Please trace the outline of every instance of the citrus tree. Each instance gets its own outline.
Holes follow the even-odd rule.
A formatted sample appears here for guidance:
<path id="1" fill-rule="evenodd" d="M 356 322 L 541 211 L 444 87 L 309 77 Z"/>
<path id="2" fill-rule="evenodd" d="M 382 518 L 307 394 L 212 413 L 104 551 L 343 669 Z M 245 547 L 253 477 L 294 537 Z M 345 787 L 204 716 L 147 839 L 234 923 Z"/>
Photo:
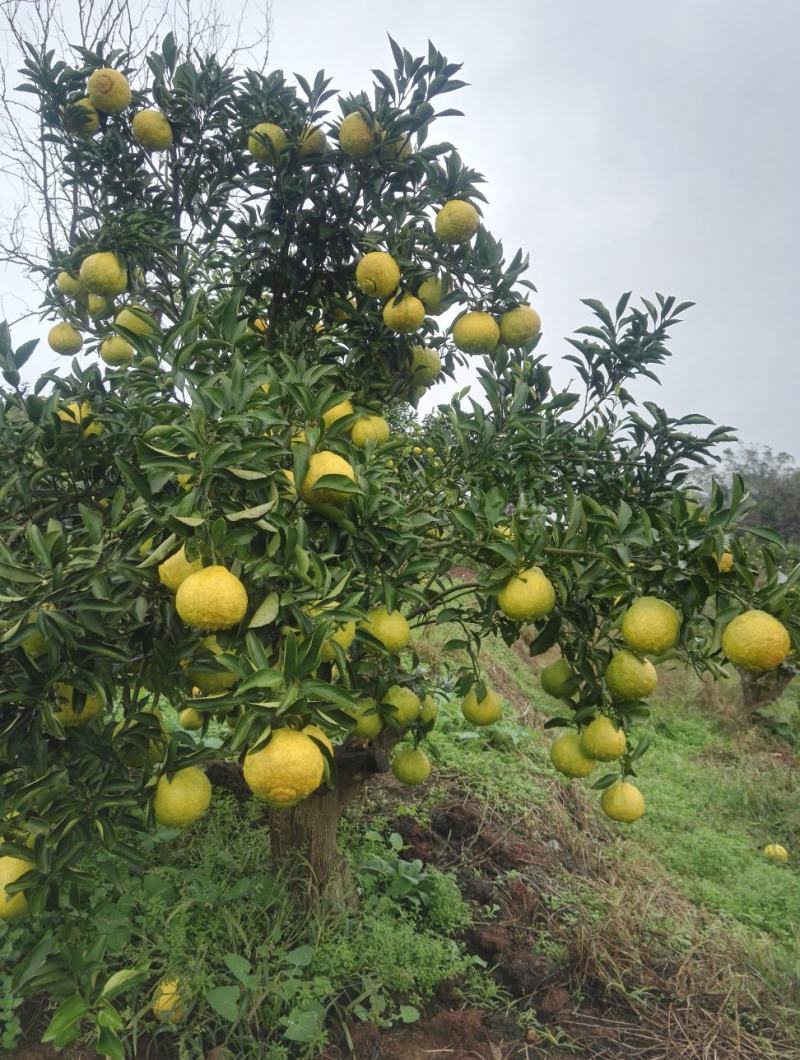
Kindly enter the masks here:
<path id="1" fill-rule="evenodd" d="M 78 906 L 87 852 L 98 845 L 136 867 L 144 858 L 135 836 L 154 827 L 187 828 L 205 814 L 219 785 L 262 799 L 270 809 L 271 853 L 306 858 L 312 890 L 343 897 L 349 885 L 335 846 L 338 815 L 371 774 L 390 768 L 408 785 L 426 781 L 432 767 L 423 745 L 444 696 L 458 700 L 469 723 L 491 725 L 503 706 L 481 672 L 481 642 L 493 634 L 513 643 L 525 630 L 533 656 L 559 646 L 561 658 L 543 671 L 543 686 L 562 702 L 552 762 L 567 777 L 593 776 L 606 815 L 629 823 L 645 812 L 635 777 L 648 742 L 646 701 L 658 682 L 655 660 L 674 659 L 721 678 L 725 659 L 757 671 L 777 666 L 798 640 L 797 571 L 781 573 L 779 537 L 748 526 L 762 553 L 760 574 L 747 558 L 738 525 L 752 505 L 739 479 L 701 506 L 681 486 L 731 433 L 696 415 L 673 419 L 653 403 L 638 406 L 629 386 L 665 363 L 669 331 L 689 305 L 661 295 L 636 307 L 625 294 L 612 311 L 594 300 L 566 356 L 573 383 L 559 390 L 538 347 L 541 326 L 522 251 L 509 258 L 481 219 L 482 181 L 450 144 L 431 141 L 441 98 L 460 87 L 458 68 L 433 48 L 418 58 L 393 43 L 394 71 L 376 71 L 371 92 L 340 98 L 323 72 L 312 79 L 232 69 L 213 55 L 181 53 L 169 35 L 142 67 L 98 44 L 65 56 L 28 45 L 21 88 L 37 100 L 44 129 L 42 147 L 62 187 L 70 237 L 47 267 L 43 307 L 53 351 L 75 359 L 26 386 L 20 374 L 36 343 L 14 347 L 7 327 L 0 334 L 0 366 L 5 381 L 0 408 L 0 592 L 2 599 L 0 714 L 0 917 Z M 414 631 L 446 624 L 448 672 L 434 680 L 415 654 Z M 19 959 L 26 989 L 60 991 L 58 947 Z M 472 380 L 420 426 L 413 411 L 421 393 L 467 366 Z M 156 995 L 155 1016 L 177 1020 L 183 1010 L 179 984 L 167 983 Z M 164 724 L 168 706 L 179 712 L 180 727 Z"/>

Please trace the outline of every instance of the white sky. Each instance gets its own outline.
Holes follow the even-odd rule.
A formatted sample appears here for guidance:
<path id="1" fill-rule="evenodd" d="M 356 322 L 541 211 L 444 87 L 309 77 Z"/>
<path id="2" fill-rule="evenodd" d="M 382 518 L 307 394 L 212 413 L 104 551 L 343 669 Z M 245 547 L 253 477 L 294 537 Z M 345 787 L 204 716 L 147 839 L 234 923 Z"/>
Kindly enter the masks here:
<path id="1" fill-rule="evenodd" d="M 800 456 L 800 429 L 795 411 L 800 385 L 794 312 L 798 280 L 800 124 L 797 48 L 800 37 L 800 2 L 790 0 L 675 0 L 669 5 L 648 0 L 499 0 L 493 4 L 475 2 L 378 4 L 371 0 L 273 0 L 274 35 L 269 64 L 310 76 L 323 66 L 341 91 L 369 87 L 371 67 L 391 68 L 387 32 L 415 54 L 423 53 L 429 38 L 453 61 L 463 61 L 468 88 L 444 99 L 467 115 L 435 126 L 431 138 L 455 141 L 465 161 L 488 177 L 486 222 L 511 255 L 520 245 L 530 252 L 544 330 L 542 345 L 561 384 L 570 377 L 558 361 L 569 349 L 562 338 L 589 319 L 580 297 L 597 297 L 613 305 L 624 289 L 650 297 L 655 290 L 699 303 L 675 332 L 674 357 L 661 372 L 663 387 L 641 386 L 637 393 L 662 404 L 672 415 L 698 411 L 738 428 L 743 441 L 765 443 Z M 38 332 L 34 324 L 17 328 L 15 342 Z M 45 351 L 32 360 L 35 371 L 53 362 Z M 5 313 L 16 316 L 16 306 L 4 297 Z M 440 386 L 432 392 L 434 403 L 447 395 Z"/>

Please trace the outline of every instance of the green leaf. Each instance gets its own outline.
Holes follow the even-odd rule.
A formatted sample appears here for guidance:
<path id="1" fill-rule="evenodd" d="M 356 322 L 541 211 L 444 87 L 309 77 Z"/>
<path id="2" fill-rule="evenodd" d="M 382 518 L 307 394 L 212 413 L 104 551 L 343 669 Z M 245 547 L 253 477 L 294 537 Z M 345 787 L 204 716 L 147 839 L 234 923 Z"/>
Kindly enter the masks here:
<path id="1" fill-rule="evenodd" d="M 122 969 L 116 972 L 109 977 L 102 988 L 100 998 L 110 999 L 123 991 L 134 983 L 143 981 L 147 977 L 148 971 L 139 967 L 131 967 L 133 968 Z"/>
<path id="2" fill-rule="evenodd" d="M 247 986 L 252 972 L 252 965 L 247 959 L 240 955 L 235 953 L 226 953 L 223 958 L 226 965 L 231 972 L 243 985 Z"/>
<path id="3" fill-rule="evenodd" d="M 273 688 L 279 686 L 283 681 L 283 675 L 280 671 L 270 668 L 266 668 L 258 671 L 241 683 L 237 688 L 237 693 L 242 693 L 254 688 Z"/>
<path id="4" fill-rule="evenodd" d="M 317 1042 L 321 1033 L 325 1014 L 325 1010 L 320 1003 L 314 1000 L 304 1002 L 302 1007 L 295 1008 L 290 1012 L 284 1032 L 284 1036 L 287 1040 L 300 1043 L 309 1044 Z"/>
<path id="5" fill-rule="evenodd" d="M 109 1057 L 112 1060 L 125 1060 L 125 1051 L 123 1042 L 115 1032 L 107 1027 L 101 1027 L 97 1038 L 96 1047 L 96 1051 L 99 1056 Z"/>
<path id="6" fill-rule="evenodd" d="M 313 959 L 315 951 L 313 946 L 306 944 L 295 948 L 285 955 L 284 960 L 288 963 L 296 967 L 307 967 Z"/>
<path id="7" fill-rule="evenodd" d="M 226 985 L 205 990 L 204 995 L 211 1007 L 221 1016 L 230 1022 L 235 1022 L 239 1014 L 239 1003 L 241 995 L 241 988 L 236 985 Z"/>
<path id="8" fill-rule="evenodd" d="M 80 1021 L 89 1009 L 88 1003 L 79 995 L 75 995 L 66 999 L 60 1004 L 42 1036 L 41 1041 L 45 1043 L 51 1042 L 58 1048 L 62 1048 L 77 1038 L 80 1032 Z"/>
<path id="9" fill-rule="evenodd" d="M 409 1005 L 401 1005 L 399 1011 L 401 1021 L 406 1024 L 410 1024 L 416 1022 L 420 1019 L 420 1012 L 416 1007 Z"/>
<path id="10" fill-rule="evenodd" d="M 271 592 L 259 606 L 248 624 L 248 629 L 256 629 L 273 623 L 279 611 L 279 598 L 277 592 Z"/>

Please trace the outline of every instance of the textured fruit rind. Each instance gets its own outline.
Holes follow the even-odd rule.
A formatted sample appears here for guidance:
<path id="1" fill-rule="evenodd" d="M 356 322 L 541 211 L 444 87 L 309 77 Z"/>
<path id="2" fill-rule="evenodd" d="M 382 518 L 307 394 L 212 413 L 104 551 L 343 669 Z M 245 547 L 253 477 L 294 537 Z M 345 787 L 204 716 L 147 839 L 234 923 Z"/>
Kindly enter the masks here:
<path id="1" fill-rule="evenodd" d="M 601 761 L 611 761 L 619 758 L 625 751 L 627 744 L 624 730 L 617 728 L 610 719 L 604 716 L 600 716 L 589 723 L 582 732 L 580 738 L 581 751 L 588 757 Z"/>
<path id="2" fill-rule="evenodd" d="M 553 744 L 550 753 L 550 758 L 554 767 L 565 776 L 576 778 L 588 776 L 596 766 L 597 761 L 585 755 L 581 747 L 579 734 L 572 732 L 562 734 Z"/>
<path id="3" fill-rule="evenodd" d="M 213 565 L 188 575 L 179 585 L 175 599 L 176 610 L 182 621 L 193 628 L 212 631 L 230 628 L 238 624 L 247 612 L 248 600 L 246 591 L 240 580 L 223 566 Z"/>
<path id="4" fill-rule="evenodd" d="M 624 823 L 631 823 L 642 817 L 645 811 L 645 801 L 640 791 L 630 782 L 620 780 L 615 782 L 603 791 L 600 802 L 603 812 L 611 819 Z"/>
<path id="5" fill-rule="evenodd" d="M 680 615 L 668 602 L 655 597 L 640 597 L 628 608 L 623 617 L 621 625 L 621 634 L 627 645 L 641 654 L 662 654 L 675 646 L 679 640 L 681 622 Z"/>
<path id="6" fill-rule="evenodd" d="M 722 636 L 722 648 L 725 655 L 731 663 L 743 669 L 755 672 L 769 671 L 780 665 L 790 652 L 791 643 L 788 631 L 784 625 L 772 615 L 760 610 L 750 610 L 739 615 L 726 626 Z"/>
<path id="7" fill-rule="evenodd" d="M 513 577 L 509 581 L 497 594 L 497 604 L 508 618 L 517 621 L 533 621 L 541 619 L 553 609 L 556 597 L 553 585 L 539 567 L 532 567 Z"/>
<path id="8" fill-rule="evenodd" d="M 273 731 L 268 743 L 258 751 L 247 755 L 244 760 L 243 775 L 246 782 L 255 795 L 277 808 L 288 808 L 305 798 L 318 788 L 323 779 L 325 764 L 324 757 L 313 739 L 302 732 L 284 728 Z"/>
<path id="9" fill-rule="evenodd" d="M 362 623 L 362 627 L 377 640 L 382 643 L 386 650 L 391 653 L 397 653 L 408 645 L 410 638 L 410 627 L 404 616 L 398 611 L 388 612 L 386 608 L 382 606 L 372 610 Z"/>
<path id="10" fill-rule="evenodd" d="M 485 726 L 493 724 L 502 716 L 502 702 L 499 696 L 492 689 L 487 689 L 485 696 L 478 702 L 474 686 L 466 695 L 462 703 L 462 712 L 466 720 L 477 726 Z"/>
<path id="11" fill-rule="evenodd" d="M 622 650 L 614 654 L 607 667 L 604 675 L 608 689 L 615 700 L 631 700 L 644 698 L 651 694 L 657 686 L 658 678 L 657 671 L 651 662 L 628 651 Z"/>

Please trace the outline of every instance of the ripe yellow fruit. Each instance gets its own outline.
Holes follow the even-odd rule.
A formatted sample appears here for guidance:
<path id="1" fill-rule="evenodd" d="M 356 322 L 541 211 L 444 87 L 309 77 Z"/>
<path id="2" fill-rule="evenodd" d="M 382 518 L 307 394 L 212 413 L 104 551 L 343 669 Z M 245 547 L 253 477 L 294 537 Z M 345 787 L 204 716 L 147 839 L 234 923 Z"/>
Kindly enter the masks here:
<path id="1" fill-rule="evenodd" d="M 319 480 L 326 476 L 333 475 L 344 477 L 355 483 L 355 472 L 347 460 L 335 453 L 323 450 L 312 454 L 309 460 L 308 469 L 301 485 L 301 495 L 306 502 L 313 506 L 330 504 L 339 505 L 346 503 L 350 495 L 334 487 L 316 485 Z"/>
<path id="2" fill-rule="evenodd" d="M 592 720 L 580 734 L 580 745 L 582 753 L 590 758 L 605 762 L 617 759 L 625 752 L 627 744 L 625 732 L 614 724 L 608 717 L 601 715 Z"/>
<path id="3" fill-rule="evenodd" d="M 623 649 L 613 655 L 605 671 L 606 685 L 614 700 L 634 700 L 647 697 L 655 690 L 658 679 L 657 672 L 652 662 Z"/>
<path id="4" fill-rule="evenodd" d="M 424 724 L 429 724 L 434 723 L 438 717 L 439 710 L 439 706 L 436 702 L 430 695 L 427 695 L 423 701 L 419 716 L 419 720 Z"/>
<path id="5" fill-rule="evenodd" d="M 100 122 L 98 110 L 87 96 L 73 101 L 72 105 L 75 109 L 69 115 L 67 123 L 71 130 L 79 135 L 88 136 L 94 135 L 99 129 Z"/>
<path id="6" fill-rule="evenodd" d="M 96 694 L 86 694 L 82 705 L 79 710 L 76 703 L 74 706 L 75 689 L 70 685 L 64 682 L 58 682 L 55 686 L 55 691 L 57 706 L 54 716 L 65 728 L 83 726 L 99 713 L 103 705 L 102 699 Z"/>
<path id="7" fill-rule="evenodd" d="M 173 144 L 173 135 L 172 128 L 167 118 L 161 111 L 154 109 L 146 109 L 136 113 L 132 121 L 132 134 L 134 139 L 144 150 L 149 152 L 166 150 Z"/>
<path id="8" fill-rule="evenodd" d="M 78 426 L 93 416 L 91 405 L 87 400 L 79 404 L 73 401 L 57 412 L 58 419 L 71 426 Z M 82 432 L 85 438 L 102 433 L 102 425 L 95 421 L 84 427 Z"/>
<path id="9" fill-rule="evenodd" d="M 384 132 L 380 125 L 376 122 L 375 129 L 380 142 L 379 154 L 381 159 L 394 160 L 403 160 L 411 156 L 413 149 L 410 134 L 392 134 L 388 132 Z"/>
<path id="10" fill-rule="evenodd" d="M 763 853 L 766 857 L 783 862 L 788 861 L 789 857 L 789 853 L 785 847 L 779 844 L 768 844 L 763 849 Z"/>
<path id="11" fill-rule="evenodd" d="M 463 352 L 473 354 L 485 354 L 494 350 L 500 339 L 500 330 L 498 324 L 489 313 L 481 312 L 467 312 L 458 318 L 453 326 L 452 335 L 453 341 L 457 348 Z"/>
<path id="12" fill-rule="evenodd" d="M 497 603 L 502 612 L 509 618 L 516 621 L 533 621 L 541 619 L 554 608 L 556 596 L 554 586 L 539 567 L 534 567 L 525 570 L 510 579 L 497 595 Z"/>
<path id="13" fill-rule="evenodd" d="M 358 701 L 360 711 L 356 719 L 355 735 L 364 739 L 373 739 L 379 735 L 384 726 L 383 720 L 378 712 L 375 700 L 369 697 L 364 697 Z"/>
<path id="14" fill-rule="evenodd" d="M 363 256 L 359 261 L 356 270 L 356 281 L 360 289 L 366 294 L 374 297 L 383 298 L 388 297 L 394 293 L 399 285 L 401 276 L 398 264 L 390 254 L 382 251 L 372 251 Z"/>
<path id="15" fill-rule="evenodd" d="M 442 369 L 441 359 L 437 351 L 421 346 L 414 346 L 411 350 L 411 360 L 410 369 L 414 382 L 421 385 L 430 385 L 440 376 Z"/>
<path id="16" fill-rule="evenodd" d="M 192 574 L 201 570 L 203 565 L 200 557 L 190 562 L 186 557 L 185 548 L 183 544 L 180 549 L 161 563 L 158 568 L 159 581 L 170 591 L 176 592 L 182 583 Z"/>
<path id="17" fill-rule="evenodd" d="M 0 920 L 10 920 L 25 915 L 28 909 L 27 900 L 23 892 L 9 894 L 6 888 L 8 884 L 14 883 L 36 866 L 29 860 L 7 855 L 0 857 Z"/>
<path id="18" fill-rule="evenodd" d="M 399 727 L 406 727 L 418 719 L 421 709 L 420 698 L 410 689 L 397 685 L 393 685 L 387 691 L 382 701 L 384 705 L 389 707 L 388 715 Z"/>
<path id="19" fill-rule="evenodd" d="M 325 426 L 329 428 L 338 420 L 346 416 L 354 414 L 355 410 L 350 400 L 345 400 L 338 403 L 325 411 L 322 417 Z"/>
<path id="20" fill-rule="evenodd" d="M 89 292 L 106 297 L 114 297 L 124 292 L 128 281 L 127 269 L 114 252 L 98 252 L 90 255 L 83 261 L 79 273 L 81 282 Z"/>
<path id="21" fill-rule="evenodd" d="M 326 662 L 334 662 L 336 659 L 336 654 L 331 642 L 333 642 L 340 645 L 345 652 L 349 649 L 352 644 L 356 634 L 356 624 L 354 620 L 349 620 L 342 623 L 336 631 L 328 638 L 323 642 L 321 650 L 321 659 Z"/>
<path id="22" fill-rule="evenodd" d="M 312 127 L 306 126 L 301 134 L 298 147 L 298 156 L 301 158 L 310 158 L 324 154 L 328 148 L 327 140 L 324 132 L 321 127 Z"/>
<path id="23" fill-rule="evenodd" d="M 666 601 L 653 597 L 640 597 L 628 608 L 623 617 L 621 625 L 621 634 L 627 645 L 640 654 L 662 654 L 676 645 L 680 634 L 681 618 L 677 611 Z"/>
<path id="24" fill-rule="evenodd" d="M 455 245 L 469 241 L 476 233 L 480 224 L 480 216 L 476 208 L 469 202 L 454 199 L 446 202 L 436 216 L 435 223 L 436 236 L 444 243 Z"/>
<path id="25" fill-rule="evenodd" d="M 481 727 L 493 724 L 502 716 L 502 702 L 499 696 L 491 689 L 487 689 L 484 697 L 478 702 L 475 686 L 466 695 L 462 703 L 462 712 L 466 720 L 472 724 Z"/>
<path id="26" fill-rule="evenodd" d="M 211 803 L 212 790 L 210 782 L 204 771 L 197 767 L 189 767 L 178 770 L 170 779 L 164 774 L 158 780 L 153 804 L 156 822 L 167 827 L 185 827 L 200 819 L 207 811 Z"/>
<path id="27" fill-rule="evenodd" d="M 733 555 L 729 552 L 724 552 L 718 560 L 718 568 L 721 573 L 729 573 L 733 568 L 735 563 Z"/>
<path id="28" fill-rule="evenodd" d="M 247 593 L 240 579 L 221 565 L 212 565 L 190 574 L 180 584 L 176 593 L 175 604 L 178 615 L 186 625 L 199 629 L 213 631 L 230 628 L 236 625 L 244 618 L 248 605 Z"/>
<path id="29" fill-rule="evenodd" d="M 392 299 L 385 304 L 382 315 L 384 324 L 390 329 L 400 334 L 407 334 L 417 330 L 423 323 L 425 316 L 425 307 L 421 300 L 414 295 L 402 294 L 399 299 Z"/>
<path id="30" fill-rule="evenodd" d="M 108 68 L 101 68 L 93 72 L 88 79 L 87 88 L 88 99 L 97 111 L 108 114 L 116 114 L 125 109 L 131 103 L 132 93 L 127 79 L 121 72 Z"/>
<path id="31" fill-rule="evenodd" d="M 130 306 L 120 310 L 115 317 L 115 324 L 139 336 L 145 337 L 152 336 L 156 330 L 155 323 L 143 306 Z"/>
<path id="32" fill-rule="evenodd" d="M 83 297 L 86 293 L 85 289 L 79 278 L 74 276 L 68 272 L 63 270 L 57 274 L 55 285 L 58 292 L 68 297 L 77 298 Z"/>
<path id="33" fill-rule="evenodd" d="M 432 768 L 430 760 L 421 748 L 412 748 L 408 747 L 399 749 L 394 753 L 391 764 L 394 775 L 401 783 L 411 786 L 422 784 L 429 778 Z"/>
<path id="34" fill-rule="evenodd" d="M 193 707 L 184 708 L 179 714 L 178 719 L 182 728 L 188 731 L 196 731 L 201 729 L 203 724 L 202 715 Z"/>
<path id="35" fill-rule="evenodd" d="M 53 351 L 63 355 L 70 355 L 78 353 L 83 345 L 83 339 L 81 333 L 65 320 L 51 327 L 48 333 L 48 343 Z"/>
<path id="36" fill-rule="evenodd" d="M 389 440 L 390 432 L 389 423 L 380 415 L 364 415 L 354 424 L 351 433 L 351 439 L 354 444 L 360 447 L 365 447 L 371 440 L 380 445 Z"/>
<path id="37" fill-rule="evenodd" d="M 286 148 L 288 141 L 285 132 L 277 124 L 267 122 L 256 125 L 251 131 L 248 137 L 248 150 L 258 161 L 273 161 L 277 155 Z"/>
<path id="38" fill-rule="evenodd" d="M 582 749 L 580 736 L 574 732 L 562 734 L 553 744 L 550 751 L 551 764 L 563 775 L 574 778 L 588 776 L 593 770 L 597 764 L 596 760 L 587 756 Z"/>
<path id="39" fill-rule="evenodd" d="M 86 301 L 87 310 L 88 314 L 91 318 L 96 319 L 106 316 L 113 310 L 113 300 L 99 295 L 89 294 Z"/>
<path id="40" fill-rule="evenodd" d="M 30 660 L 34 661 L 46 652 L 48 643 L 45 637 L 37 628 L 32 631 L 21 643 L 21 647 Z M 27 625 L 35 624 L 38 613 L 38 609 L 31 612 L 27 620 Z M 43 604 L 41 610 L 55 610 L 52 604 Z"/>
<path id="41" fill-rule="evenodd" d="M 726 626 L 722 636 L 722 649 L 728 660 L 736 666 L 748 671 L 759 672 L 771 670 L 780 665 L 789 653 L 791 646 L 788 630 L 778 619 L 761 610 L 750 610 L 739 615 Z"/>
<path id="42" fill-rule="evenodd" d="M 156 1020 L 162 1023 L 175 1024 L 179 1022 L 186 1016 L 187 1006 L 183 996 L 180 980 L 176 979 L 166 979 L 159 984 L 154 994 L 151 1011 Z"/>
<path id="43" fill-rule="evenodd" d="M 540 676 L 541 687 L 547 694 L 557 698 L 564 696 L 567 692 L 567 686 L 573 675 L 572 669 L 566 659 L 562 658 L 544 668 Z"/>
<path id="44" fill-rule="evenodd" d="M 245 757 L 243 768 L 243 778 L 255 795 L 277 808 L 291 807 L 315 791 L 323 780 L 325 760 L 316 743 L 307 734 L 286 728 L 274 730 L 267 744 L 260 750 Z"/>
<path id="45" fill-rule="evenodd" d="M 115 367 L 129 364 L 134 355 L 134 349 L 127 341 L 120 336 L 113 336 L 103 341 L 99 350 L 101 359 L 109 366 Z"/>
<path id="46" fill-rule="evenodd" d="M 404 616 L 397 610 L 390 612 L 383 606 L 379 606 L 368 613 L 367 618 L 360 624 L 363 629 L 382 644 L 389 654 L 396 654 L 403 650 L 409 643 L 411 634 L 410 626 Z"/>
<path id="47" fill-rule="evenodd" d="M 640 791 L 631 782 L 619 780 L 615 782 L 603 791 L 600 802 L 601 808 L 610 819 L 624 823 L 631 823 L 642 817 L 645 811 L 645 800 Z"/>
<path id="48" fill-rule="evenodd" d="M 334 747 L 330 739 L 321 727 L 315 724 L 308 724 L 303 728 L 302 732 L 306 735 L 315 739 L 326 747 L 332 757 L 334 754 Z"/>
<path id="49" fill-rule="evenodd" d="M 377 146 L 377 136 L 374 126 L 365 119 L 357 110 L 343 118 L 339 128 L 339 143 L 342 151 L 350 157 L 356 159 L 364 158 L 372 152 Z"/>
<path id="50" fill-rule="evenodd" d="M 533 341 L 541 331 L 541 320 L 538 313 L 531 307 L 527 305 L 521 305 L 502 314 L 500 321 L 500 336 L 503 343 L 509 346 L 523 346 Z"/>
<path id="51" fill-rule="evenodd" d="M 436 314 L 440 308 L 443 296 L 443 282 L 440 276 L 429 276 L 421 282 L 417 290 L 417 296 L 423 303 L 427 312 L 431 314 Z"/>

